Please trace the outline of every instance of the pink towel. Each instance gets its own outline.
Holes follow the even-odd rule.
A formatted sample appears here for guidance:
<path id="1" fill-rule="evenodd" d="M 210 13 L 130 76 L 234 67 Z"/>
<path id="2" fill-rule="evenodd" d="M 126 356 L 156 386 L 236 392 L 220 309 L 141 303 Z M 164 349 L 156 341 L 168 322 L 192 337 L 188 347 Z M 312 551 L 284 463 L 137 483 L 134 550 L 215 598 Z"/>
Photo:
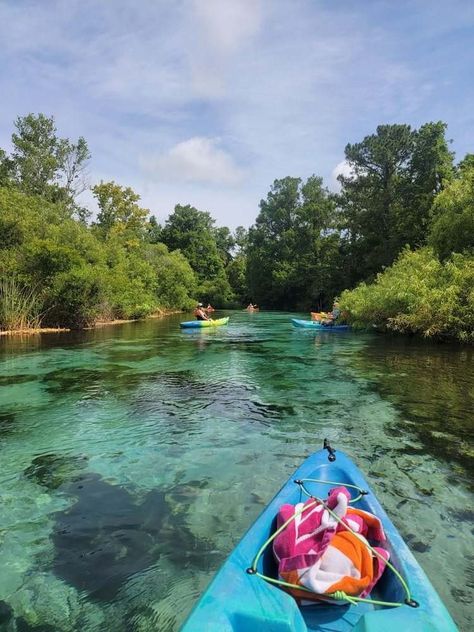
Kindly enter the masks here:
<path id="1" fill-rule="evenodd" d="M 366 597 L 382 574 L 390 554 L 382 547 L 373 547 L 383 556 L 382 560 L 373 555 L 365 543 L 369 540 L 381 543 L 386 540 L 380 520 L 370 513 L 349 507 L 350 494 L 345 487 L 338 487 L 330 491 L 326 504 L 345 524 L 340 523 L 320 504 L 314 505 L 314 498 L 295 506 L 286 504 L 280 508 L 277 519 L 278 528 L 291 517 L 296 516 L 275 539 L 273 545 L 274 553 L 279 565 L 279 575 L 283 581 L 309 589 L 313 594 L 297 589 L 288 589 L 294 596 L 303 599 L 321 599 L 337 591 L 342 591 L 351 596 Z M 344 524 L 349 526 L 356 535 L 347 530 Z"/>

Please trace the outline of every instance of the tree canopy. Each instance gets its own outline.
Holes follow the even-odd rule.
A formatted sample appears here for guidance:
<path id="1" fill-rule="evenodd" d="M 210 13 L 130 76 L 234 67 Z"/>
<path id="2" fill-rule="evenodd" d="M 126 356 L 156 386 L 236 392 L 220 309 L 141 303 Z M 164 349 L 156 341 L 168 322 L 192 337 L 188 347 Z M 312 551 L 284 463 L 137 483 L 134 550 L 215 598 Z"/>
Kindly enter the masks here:
<path id="1" fill-rule="evenodd" d="M 87 142 L 81 136 L 76 142 L 59 136 L 53 116 L 29 114 L 14 121 L 11 153 L 0 148 L 0 328 L 15 322 L 81 326 L 103 319 L 142 317 L 161 309 L 189 309 L 198 300 L 213 303 L 215 307 L 235 307 L 252 300 L 265 308 L 286 309 L 325 309 L 343 291 L 343 302 L 353 321 L 430 335 L 445 335 L 448 331 L 465 340 L 470 339 L 464 324 L 470 323 L 472 304 L 471 269 L 474 257 L 474 154 L 468 154 L 455 166 L 443 122 L 429 122 L 416 129 L 404 124 L 379 125 L 374 133 L 344 148 L 349 172 L 340 176 L 340 193 L 329 192 L 320 177 L 285 177 L 275 180 L 261 203 L 254 226 L 231 228 L 216 225 L 209 212 L 179 203 L 163 224 L 140 203 L 140 195 L 131 188 L 113 181 L 95 183 L 91 189 L 99 210 L 91 222 L 88 210 L 80 207 L 79 196 L 86 185 L 86 170 L 90 157 Z M 31 305 L 16 316 L 7 306 Z"/>
<path id="2" fill-rule="evenodd" d="M 288 177 L 274 182 L 266 199 L 260 202 L 260 211 L 255 224 L 249 231 L 247 250 L 247 269 L 249 294 L 261 303 L 270 306 L 291 308 L 315 305 L 326 300 L 333 290 L 333 284 L 338 274 L 337 258 L 339 242 L 335 221 L 335 199 L 323 186 L 321 178 L 313 176 L 304 183 L 300 178 Z"/>
<path id="3" fill-rule="evenodd" d="M 415 131 L 408 125 L 379 125 L 376 133 L 366 137 L 359 143 L 347 145 L 344 152 L 352 174 L 339 176 L 341 187 L 339 202 L 341 213 L 341 228 L 344 232 L 349 265 L 350 283 L 371 277 L 384 267 L 392 264 L 404 246 L 419 247 L 426 243 L 432 203 L 436 195 L 454 175 L 453 157 L 445 137 L 446 124 L 439 122 L 424 125 Z"/>

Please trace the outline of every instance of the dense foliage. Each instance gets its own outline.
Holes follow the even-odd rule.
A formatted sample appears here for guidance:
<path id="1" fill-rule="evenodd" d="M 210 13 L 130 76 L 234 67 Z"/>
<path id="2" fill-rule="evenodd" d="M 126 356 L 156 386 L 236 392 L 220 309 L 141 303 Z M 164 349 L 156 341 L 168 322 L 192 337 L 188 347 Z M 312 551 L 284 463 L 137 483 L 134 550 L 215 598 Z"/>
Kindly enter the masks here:
<path id="1" fill-rule="evenodd" d="M 178 250 L 186 257 L 196 274 L 198 283 L 197 291 L 202 300 L 222 306 L 230 304 L 233 298 L 232 291 L 224 268 L 232 258 L 231 252 L 233 245 L 230 232 L 227 228 L 216 229 L 209 213 L 200 211 L 190 205 L 184 206 L 176 205 L 174 211 L 166 221 L 160 236 L 161 240 L 172 250 Z"/>
<path id="2" fill-rule="evenodd" d="M 453 336 L 463 340 L 473 340 L 474 156 L 469 153 L 456 167 L 443 122 L 428 123 L 415 130 L 407 125 L 380 125 L 374 134 L 344 148 L 347 168 L 338 193 L 329 192 L 320 177 L 276 179 L 261 206 L 254 225 L 250 229 L 217 227 L 210 213 L 179 203 L 163 225 L 141 205 L 138 193 L 115 182 L 99 182 L 90 187 L 99 207 L 95 218 L 78 202 L 80 193 L 88 187 L 84 174 L 90 157 L 87 143 L 83 137 L 74 142 L 58 136 L 53 117 L 30 114 L 15 121 L 10 154 L 0 148 L 0 330 L 42 325 L 80 327 L 102 320 L 145 317 L 159 310 L 190 309 L 197 300 L 213 303 L 215 307 L 235 307 L 252 300 L 265 308 L 305 309 L 327 308 L 342 291 L 342 306 L 353 324 L 440 337 Z"/>
<path id="3" fill-rule="evenodd" d="M 323 186 L 321 179 L 313 176 L 303 183 L 301 179 L 289 177 L 275 181 L 266 199 L 261 201 L 259 214 L 255 225 L 249 232 L 247 251 L 247 270 L 249 291 L 251 296 L 268 306 L 289 308 L 308 307 L 315 302 L 323 303 L 331 299 L 334 294 L 340 262 L 339 251 L 340 238 L 336 228 L 335 200 Z"/>
<path id="4" fill-rule="evenodd" d="M 345 231 L 344 239 L 348 265 L 348 285 L 373 276 L 386 266 L 391 265 L 405 245 L 420 247 L 426 243 L 430 218 L 430 210 L 435 196 L 453 176 L 453 155 L 449 152 L 445 134 L 445 125 L 440 122 L 423 125 L 419 130 L 413 130 L 407 125 L 385 125 L 377 127 L 377 133 L 367 137 L 360 143 L 347 145 L 344 152 L 352 175 L 339 177 L 342 188 L 339 202 L 341 210 L 341 226 Z"/>
<path id="5" fill-rule="evenodd" d="M 406 250 L 394 265 L 378 275 L 376 281 L 369 285 L 363 283 L 354 290 L 343 292 L 341 299 L 342 305 L 355 325 L 365 326 L 369 324 L 390 330 L 420 334 L 427 337 L 455 337 L 462 341 L 474 342 L 474 166 L 470 160 L 463 160 L 456 174 L 435 198 L 430 211 L 431 218 L 426 237 L 433 249 L 425 247 L 413 252 Z"/>
<path id="6" fill-rule="evenodd" d="M 378 275 L 376 281 L 369 285 L 362 283 L 355 290 L 343 292 L 340 300 L 341 308 L 349 314 L 350 321 L 356 326 L 366 326 L 370 324 L 382 329 L 408 333 L 420 334 L 426 337 L 455 337 L 462 341 L 474 342 L 474 255 L 456 253 L 442 263 L 427 246 L 414 252 L 408 250 L 403 253 L 394 265 Z"/>
<path id="7" fill-rule="evenodd" d="M 429 241 L 441 259 L 446 259 L 454 252 L 467 252 L 474 253 L 474 163 L 464 163 L 459 170 L 458 177 L 450 183 L 435 199 L 432 209 L 433 220 L 430 230 Z"/>

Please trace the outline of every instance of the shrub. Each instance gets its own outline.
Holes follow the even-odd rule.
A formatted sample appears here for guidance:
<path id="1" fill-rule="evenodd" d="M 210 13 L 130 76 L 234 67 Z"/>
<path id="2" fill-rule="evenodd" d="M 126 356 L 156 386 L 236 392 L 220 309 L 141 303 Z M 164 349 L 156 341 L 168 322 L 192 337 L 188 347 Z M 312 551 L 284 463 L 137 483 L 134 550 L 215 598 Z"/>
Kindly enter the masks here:
<path id="1" fill-rule="evenodd" d="M 104 277 L 101 271 L 89 266 L 83 266 L 57 275 L 54 279 L 48 301 L 46 319 L 50 324 L 64 326 L 72 328 L 79 328 L 92 325 L 100 316 L 104 310 L 106 302 Z"/>
<path id="2" fill-rule="evenodd" d="M 429 248 L 424 248 L 414 252 L 405 251 L 395 263 L 377 276 L 376 282 L 369 285 L 363 283 L 353 290 L 343 292 L 340 301 L 341 309 L 349 313 L 349 321 L 356 327 L 376 326 L 383 329 L 407 333 L 414 333 L 429 337 L 453 337 L 463 341 L 474 341 L 474 256 L 456 254 L 444 263 L 440 262 Z"/>
<path id="3" fill-rule="evenodd" d="M 169 254 L 166 250 L 159 253 L 154 260 L 153 265 L 155 276 L 155 290 L 158 303 L 160 307 L 167 308 L 190 309 L 195 304 L 196 282 L 195 274 L 185 257 L 178 251 L 174 251 Z"/>

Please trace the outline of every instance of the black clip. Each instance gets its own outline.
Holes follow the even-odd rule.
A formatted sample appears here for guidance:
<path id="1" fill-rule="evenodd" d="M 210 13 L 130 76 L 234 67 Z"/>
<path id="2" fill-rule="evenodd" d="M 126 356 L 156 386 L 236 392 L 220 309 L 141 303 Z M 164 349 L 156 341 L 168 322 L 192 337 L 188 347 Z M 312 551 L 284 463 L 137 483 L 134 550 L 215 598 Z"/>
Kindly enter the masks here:
<path id="1" fill-rule="evenodd" d="M 251 567 L 250 567 L 246 569 L 246 573 L 250 575 L 252 575 L 256 574 L 256 570 Z"/>
<path id="2" fill-rule="evenodd" d="M 332 448 L 327 438 L 325 438 L 324 441 L 323 445 L 323 449 L 327 450 L 328 452 L 328 459 L 330 462 L 334 462 L 336 460 L 335 449 Z"/>
<path id="3" fill-rule="evenodd" d="M 416 600 L 412 599 L 406 599 L 405 602 L 405 604 L 413 608 L 417 608 L 419 607 L 419 603 Z"/>

